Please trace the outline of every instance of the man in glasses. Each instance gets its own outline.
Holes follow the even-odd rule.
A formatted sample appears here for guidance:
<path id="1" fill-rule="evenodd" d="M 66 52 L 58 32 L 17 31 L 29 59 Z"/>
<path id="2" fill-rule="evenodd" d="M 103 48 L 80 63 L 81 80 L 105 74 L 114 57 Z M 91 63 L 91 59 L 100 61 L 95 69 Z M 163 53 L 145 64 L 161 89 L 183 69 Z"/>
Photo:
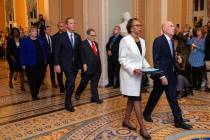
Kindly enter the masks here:
<path id="1" fill-rule="evenodd" d="M 99 81 L 101 74 L 101 63 L 100 56 L 99 52 L 98 45 L 95 41 L 96 35 L 96 33 L 94 29 L 88 29 L 87 32 L 87 39 L 83 41 L 83 42 L 80 49 L 80 56 L 82 65 L 82 69 L 81 80 L 79 86 L 76 91 L 76 95 L 75 96 L 76 100 L 79 100 L 82 93 L 86 87 L 89 81 L 91 81 L 91 95 L 92 93 L 91 102 L 93 102 L 99 104 L 100 104 L 104 101 L 100 99 L 99 100 L 98 89 L 97 91 Z"/>

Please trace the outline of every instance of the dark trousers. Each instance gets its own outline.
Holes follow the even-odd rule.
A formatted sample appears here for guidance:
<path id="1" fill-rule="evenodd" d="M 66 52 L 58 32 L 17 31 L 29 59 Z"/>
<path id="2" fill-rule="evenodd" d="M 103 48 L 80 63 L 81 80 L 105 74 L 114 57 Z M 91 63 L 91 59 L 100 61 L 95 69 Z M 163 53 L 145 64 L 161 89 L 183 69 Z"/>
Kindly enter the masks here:
<path id="1" fill-rule="evenodd" d="M 114 64 L 112 56 L 108 56 L 108 80 L 110 85 L 113 85 L 114 83 Z"/>
<path id="2" fill-rule="evenodd" d="M 80 96 L 84 90 L 87 86 L 88 82 L 91 81 L 91 93 L 92 95 L 91 100 L 93 101 L 97 101 L 99 100 L 98 89 L 97 90 L 98 86 L 98 85 L 100 78 L 101 73 L 100 72 L 96 72 L 93 74 L 82 73 L 81 78 L 80 84 L 79 85 L 76 91 L 76 94 Z"/>
<path id="3" fill-rule="evenodd" d="M 36 99 L 39 92 L 40 87 L 44 79 L 45 75 L 45 66 L 44 64 L 40 64 L 40 65 L 31 66 L 27 66 L 26 69 L 26 73 L 29 85 L 29 86 L 31 93 L 33 99 Z"/>
<path id="4" fill-rule="evenodd" d="M 153 89 L 149 97 L 148 101 L 144 110 L 144 115 L 146 116 L 150 116 L 155 107 L 163 92 L 164 91 L 165 91 L 167 99 L 168 102 L 172 111 L 172 113 L 174 117 L 174 122 L 176 123 L 183 122 L 181 111 L 181 110 L 178 104 L 176 93 L 176 76 L 175 74 L 169 78 L 168 79 L 169 83 L 168 86 L 164 86 L 162 85 L 160 80 L 159 79 L 155 79 L 153 84 Z"/>
<path id="5" fill-rule="evenodd" d="M 55 85 L 55 78 L 54 65 L 54 58 L 53 54 L 49 54 L 48 65 L 49 63 L 50 73 L 50 77 L 52 85 Z"/>
<path id="6" fill-rule="evenodd" d="M 204 67 L 203 66 L 201 67 L 192 67 L 192 79 L 193 87 L 197 89 L 200 89 L 201 87 L 203 73 Z"/>
<path id="7" fill-rule="evenodd" d="M 60 91 L 64 91 L 65 87 L 64 88 L 63 77 L 63 72 L 62 69 L 60 73 L 56 73 L 57 77 L 58 84 L 60 88 Z"/>
<path id="8" fill-rule="evenodd" d="M 71 108 L 72 106 L 72 102 L 71 100 L 72 96 L 75 86 L 75 81 L 78 71 L 79 70 L 73 69 L 64 69 L 64 72 L 68 80 L 67 81 L 66 93 L 65 98 L 65 107 L 67 108 Z"/>
<path id="9" fill-rule="evenodd" d="M 120 65 L 118 61 L 119 60 L 114 60 L 112 56 L 108 56 L 108 78 L 109 84 L 116 86 L 119 86 L 119 75 Z"/>

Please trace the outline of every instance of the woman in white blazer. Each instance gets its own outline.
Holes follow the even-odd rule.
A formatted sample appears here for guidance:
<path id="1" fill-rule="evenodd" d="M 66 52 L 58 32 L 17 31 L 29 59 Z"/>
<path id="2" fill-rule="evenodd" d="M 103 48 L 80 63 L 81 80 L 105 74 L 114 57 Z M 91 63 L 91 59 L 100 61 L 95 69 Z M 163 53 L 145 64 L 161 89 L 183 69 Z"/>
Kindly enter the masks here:
<path id="1" fill-rule="evenodd" d="M 129 20 L 127 26 L 127 30 L 129 34 L 122 39 L 121 38 L 119 49 L 119 61 L 121 65 L 120 72 L 120 88 L 121 92 L 124 96 L 128 97 L 127 106 L 124 120 L 122 124 L 125 127 L 132 130 L 137 130 L 130 124 L 129 120 L 133 109 L 134 108 L 140 127 L 140 134 L 143 138 L 148 140 L 152 138 L 151 137 L 145 128 L 143 124 L 143 118 L 141 109 L 140 94 L 141 82 L 142 74 L 141 69 L 144 67 L 149 67 L 149 65 L 146 60 L 145 57 L 146 48 L 145 47 L 145 41 L 141 38 L 139 36 L 142 30 L 140 22 L 135 18 Z"/>

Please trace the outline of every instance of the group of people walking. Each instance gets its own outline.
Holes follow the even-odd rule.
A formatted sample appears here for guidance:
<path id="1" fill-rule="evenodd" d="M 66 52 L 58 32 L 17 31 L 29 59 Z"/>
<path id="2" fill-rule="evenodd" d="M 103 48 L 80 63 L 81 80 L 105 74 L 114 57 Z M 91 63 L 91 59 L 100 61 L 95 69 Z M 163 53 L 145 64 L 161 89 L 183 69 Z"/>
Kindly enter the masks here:
<path id="1" fill-rule="evenodd" d="M 13 65 L 10 66 L 10 76 L 11 78 L 15 71 L 20 72 L 21 82 L 21 89 L 25 91 L 23 84 L 24 81 L 23 74 L 25 70 L 33 100 L 37 100 L 40 87 L 44 79 L 47 65 L 49 63 L 52 86 L 56 88 L 55 75 L 55 71 L 57 74 L 57 79 L 61 92 L 65 92 L 65 110 L 72 112 L 76 111 L 72 103 L 72 98 L 75 87 L 75 80 L 79 70 L 81 69 L 81 80 L 76 90 L 75 97 L 76 100 L 80 100 L 81 95 L 90 80 L 91 82 L 91 102 L 99 104 L 103 102 L 103 100 L 99 98 L 98 85 L 102 70 L 98 43 L 95 41 L 96 33 L 94 29 L 91 28 L 86 31 L 87 38 L 82 41 L 81 36 L 75 32 L 75 20 L 72 18 L 66 18 L 65 23 L 61 22 L 58 23 L 58 27 L 59 31 L 53 36 L 50 35 L 50 26 L 45 26 L 44 30 L 45 34 L 41 36 L 38 35 L 37 28 L 33 27 L 30 27 L 28 37 L 20 38 L 18 30 L 14 28 L 12 31 L 12 36 L 8 42 L 8 63 Z M 123 37 L 120 33 L 120 28 L 118 25 L 114 27 L 113 34 L 110 38 L 106 46 L 108 61 L 109 83 L 106 87 L 114 86 L 114 88 L 120 87 L 120 91 L 127 99 L 127 106 L 125 112 L 125 116 L 122 125 L 132 130 L 136 130 L 129 121 L 131 116 L 132 110 L 134 109 L 140 128 L 140 135 L 147 140 L 151 139 L 151 137 L 144 126 L 143 119 L 148 122 L 152 122 L 152 113 L 164 90 L 174 117 L 174 126 L 178 128 L 189 129 L 193 127 L 185 122 L 188 119 L 183 119 L 181 110 L 177 100 L 177 63 L 173 37 L 175 33 L 175 28 L 172 22 L 168 21 L 163 24 L 162 27 L 163 34 L 154 40 L 152 53 L 153 57 L 154 67 L 160 71 L 150 76 L 153 78 L 153 88 L 145 108 L 142 112 L 141 97 L 141 83 L 143 74 L 142 69 L 150 67 L 145 57 L 146 51 L 146 47 L 144 39 L 140 37 L 142 30 L 142 24 L 135 18 L 131 18 L 128 22 L 126 27 L 129 34 Z M 66 83 L 63 85 L 63 72 L 66 77 Z M 193 44 L 194 40 L 189 40 L 189 44 Z M 12 87 L 12 83 L 10 82 L 10 87 Z"/>

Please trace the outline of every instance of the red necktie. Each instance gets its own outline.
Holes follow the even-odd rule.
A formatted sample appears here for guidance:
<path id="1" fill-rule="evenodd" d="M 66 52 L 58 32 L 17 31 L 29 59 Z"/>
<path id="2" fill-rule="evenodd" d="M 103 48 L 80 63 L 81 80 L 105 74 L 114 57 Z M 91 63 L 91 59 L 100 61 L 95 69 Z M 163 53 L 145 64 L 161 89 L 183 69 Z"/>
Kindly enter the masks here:
<path id="1" fill-rule="evenodd" d="M 97 49 L 94 42 L 93 41 L 91 42 L 92 46 L 91 46 L 93 51 L 96 56 L 97 54 Z"/>

